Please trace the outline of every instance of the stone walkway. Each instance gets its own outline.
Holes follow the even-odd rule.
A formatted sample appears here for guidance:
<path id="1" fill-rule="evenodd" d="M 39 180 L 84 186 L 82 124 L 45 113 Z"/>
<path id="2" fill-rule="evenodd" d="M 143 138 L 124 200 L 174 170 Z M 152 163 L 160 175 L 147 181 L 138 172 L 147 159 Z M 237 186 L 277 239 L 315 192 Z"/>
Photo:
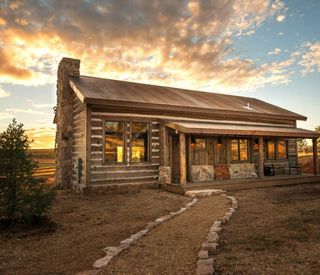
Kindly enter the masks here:
<path id="1" fill-rule="evenodd" d="M 106 269 L 100 271 L 99 274 L 191 274 L 195 274 L 198 255 L 201 245 L 206 239 L 213 222 L 223 217 L 230 206 L 230 202 L 226 197 L 220 196 L 214 196 L 200 199 L 196 205 L 182 214 L 158 226 L 141 239 L 133 243 L 130 249 L 124 251 L 112 260 Z"/>

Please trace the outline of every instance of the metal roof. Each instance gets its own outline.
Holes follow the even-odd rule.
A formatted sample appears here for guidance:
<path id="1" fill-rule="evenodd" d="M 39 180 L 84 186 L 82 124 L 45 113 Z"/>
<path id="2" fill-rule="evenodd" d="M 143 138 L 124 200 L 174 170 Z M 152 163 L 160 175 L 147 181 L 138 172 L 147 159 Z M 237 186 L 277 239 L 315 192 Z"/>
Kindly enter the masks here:
<path id="1" fill-rule="evenodd" d="M 269 126 L 257 124 L 231 124 L 206 122 L 184 122 L 171 120 L 164 122 L 166 126 L 184 133 L 191 134 L 205 134 L 224 135 L 247 136 L 266 136 L 275 137 L 298 138 L 316 138 L 320 137 L 320 133 L 318 132 L 303 129 L 292 127 L 279 127 Z"/>
<path id="2" fill-rule="evenodd" d="M 254 116 L 275 117 L 273 118 L 281 117 L 286 119 L 299 120 L 306 120 L 306 117 L 260 100 L 253 98 L 198 91 L 146 84 L 84 76 L 78 77 L 70 77 L 70 85 L 76 93 L 82 102 L 101 105 L 123 106 L 145 108 L 156 110 L 177 110 L 183 112 L 188 112 L 193 111 L 204 114 L 211 113 Z"/>

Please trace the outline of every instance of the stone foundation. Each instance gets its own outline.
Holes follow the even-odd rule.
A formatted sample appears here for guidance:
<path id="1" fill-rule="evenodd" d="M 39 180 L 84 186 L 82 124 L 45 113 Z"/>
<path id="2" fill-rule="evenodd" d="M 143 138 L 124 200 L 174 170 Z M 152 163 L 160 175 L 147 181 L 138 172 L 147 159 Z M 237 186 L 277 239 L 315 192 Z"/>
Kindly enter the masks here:
<path id="1" fill-rule="evenodd" d="M 257 176 L 255 165 L 254 163 L 241 163 L 237 164 L 230 164 L 229 167 L 230 178 L 233 179 L 252 178 L 256 178 Z"/>
<path id="2" fill-rule="evenodd" d="M 171 167 L 169 166 L 160 166 L 159 169 L 159 182 L 163 184 L 171 183 Z"/>
<path id="3" fill-rule="evenodd" d="M 212 181 L 214 178 L 214 167 L 211 165 L 197 165 L 191 167 L 191 178 L 192 182 L 193 182 Z"/>

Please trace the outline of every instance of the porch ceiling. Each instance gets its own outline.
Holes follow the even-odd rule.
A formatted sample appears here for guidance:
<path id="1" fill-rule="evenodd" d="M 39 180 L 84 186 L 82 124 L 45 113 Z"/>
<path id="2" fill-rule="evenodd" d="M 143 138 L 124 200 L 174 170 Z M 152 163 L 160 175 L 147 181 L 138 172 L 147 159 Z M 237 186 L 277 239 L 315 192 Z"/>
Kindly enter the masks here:
<path id="1" fill-rule="evenodd" d="M 320 137 L 320 133 L 304 129 L 287 126 L 279 127 L 280 126 L 275 127 L 262 125 L 258 124 L 254 125 L 250 124 L 250 125 L 244 123 L 242 124 L 231 124 L 203 122 L 188 122 L 174 121 L 165 121 L 164 124 L 168 127 L 179 131 L 188 134 L 202 134 L 225 135 L 255 136 L 289 137 L 296 138 L 316 138 Z"/>

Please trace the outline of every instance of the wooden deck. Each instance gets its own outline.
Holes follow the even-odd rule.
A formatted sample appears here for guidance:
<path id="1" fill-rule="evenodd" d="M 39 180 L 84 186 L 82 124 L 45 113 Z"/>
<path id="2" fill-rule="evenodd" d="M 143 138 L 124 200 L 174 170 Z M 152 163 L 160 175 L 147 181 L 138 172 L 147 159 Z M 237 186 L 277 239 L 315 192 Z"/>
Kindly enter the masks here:
<path id="1" fill-rule="evenodd" d="M 166 184 L 166 190 L 171 192 L 184 195 L 185 192 L 190 190 L 209 189 L 211 188 L 225 190 L 225 191 L 238 190 L 243 190 L 247 189 L 268 187 L 277 186 L 281 186 L 298 184 L 313 183 L 320 182 L 320 175 L 302 174 L 304 175 L 287 175 L 267 177 L 262 178 L 248 179 L 236 179 L 232 180 L 216 181 L 196 183 L 188 183 L 181 187 L 179 184 Z"/>

